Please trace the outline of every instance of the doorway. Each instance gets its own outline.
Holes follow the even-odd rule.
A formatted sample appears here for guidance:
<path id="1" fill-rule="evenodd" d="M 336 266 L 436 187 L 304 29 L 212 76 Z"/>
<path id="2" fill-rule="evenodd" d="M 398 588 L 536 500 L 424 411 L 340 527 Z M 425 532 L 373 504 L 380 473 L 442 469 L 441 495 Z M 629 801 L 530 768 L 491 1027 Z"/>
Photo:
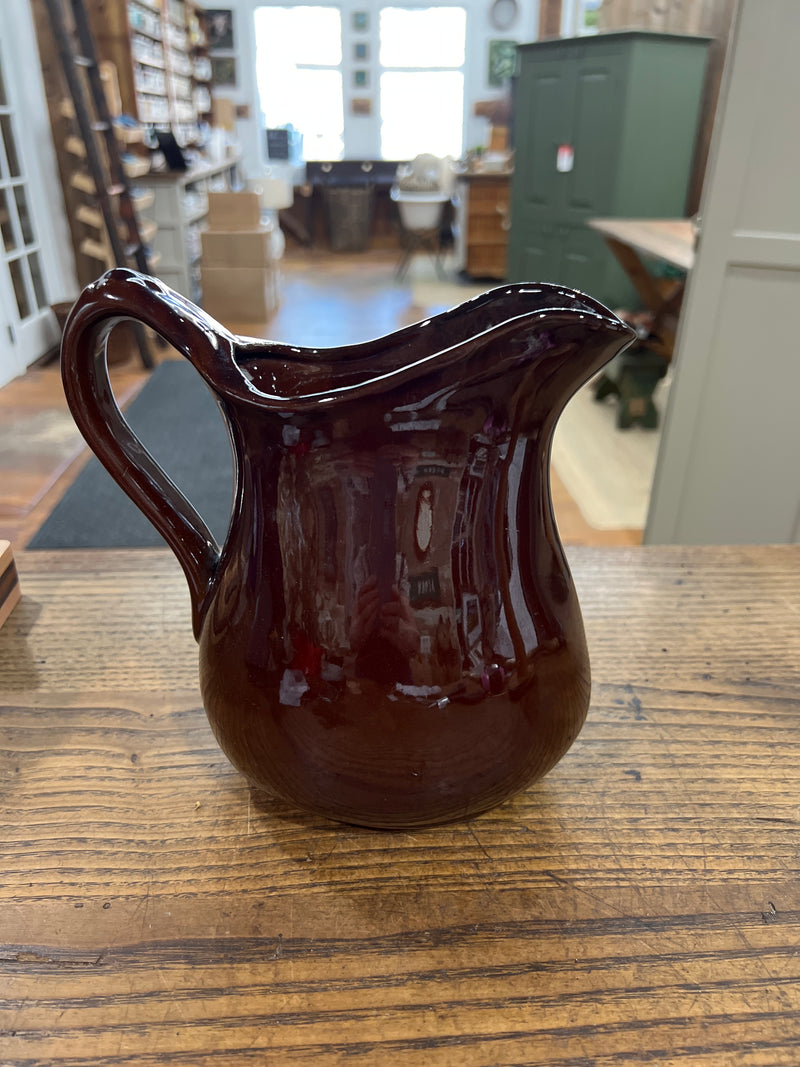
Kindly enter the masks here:
<path id="1" fill-rule="evenodd" d="M 53 221 L 51 204 L 60 202 L 46 186 L 48 166 L 52 169 L 52 151 L 49 139 L 49 125 L 30 11 L 27 5 L 0 6 L 0 342 L 0 386 L 21 373 L 58 341 L 58 331 L 50 305 L 64 284 L 53 237 L 62 230 L 63 220 Z M 43 146 L 41 132 L 45 129 L 48 142 Z"/>

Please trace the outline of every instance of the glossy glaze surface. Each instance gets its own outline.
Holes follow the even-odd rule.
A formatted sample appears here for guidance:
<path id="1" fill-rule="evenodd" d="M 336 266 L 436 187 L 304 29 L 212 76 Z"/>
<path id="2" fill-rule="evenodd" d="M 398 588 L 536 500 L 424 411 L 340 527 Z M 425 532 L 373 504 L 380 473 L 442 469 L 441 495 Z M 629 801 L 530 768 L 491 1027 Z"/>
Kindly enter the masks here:
<path id="1" fill-rule="evenodd" d="M 580 611 L 553 517 L 549 493 L 549 452 L 556 418 L 573 392 L 629 341 L 632 333 L 603 307 L 576 292 L 546 285 L 508 285 L 381 340 L 330 350 L 310 350 L 237 338 L 155 280 L 117 269 L 84 292 L 66 326 L 62 368 L 67 397 L 80 428 L 107 468 L 165 536 L 190 581 L 204 703 L 217 739 L 231 761 L 259 787 L 332 818 L 375 826 L 411 826 L 468 816 L 500 802 L 552 767 L 576 737 L 589 707 L 590 675 Z M 213 389 L 229 429 L 238 473 L 228 540 L 220 551 L 198 515 L 129 432 L 109 390 L 101 344 L 115 320 L 136 317 L 161 333 L 190 359 Z"/>

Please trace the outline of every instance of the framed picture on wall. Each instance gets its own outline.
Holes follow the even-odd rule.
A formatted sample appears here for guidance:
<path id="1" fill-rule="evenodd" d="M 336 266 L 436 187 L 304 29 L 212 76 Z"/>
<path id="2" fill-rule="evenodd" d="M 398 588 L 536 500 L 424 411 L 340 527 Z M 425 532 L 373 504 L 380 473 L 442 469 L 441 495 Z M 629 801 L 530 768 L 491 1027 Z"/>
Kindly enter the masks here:
<path id="1" fill-rule="evenodd" d="M 229 9 L 206 9 L 204 13 L 205 28 L 208 48 L 210 52 L 219 51 L 232 51 L 234 47 L 233 18 L 233 11 Z"/>
<path id="2" fill-rule="evenodd" d="M 368 58 L 368 43 L 360 42 L 354 45 L 354 58 L 356 61 L 365 62 Z"/>
<path id="3" fill-rule="evenodd" d="M 363 88 L 367 87 L 369 80 L 368 71 L 364 70 L 355 70 L 353 76 L 354 87 Z"/>
<path id="4" fill-rule="evenodd" d="M 493 87 L 500 87 L 514 75 L 516 59 L 516 52 L 517 42 L 508 40 L 490 40 L 489 45 L 488 84 Z"/>
<path id="5" fill-rule="evenodd" d="M 211 58 L 212 70 L 212 83 L 214 87 L 234 87 L 237 83 L 236 58 L 232 56 L 215 56 Z"/>
<path id="6" fill-rule="evenodd" d="M 353 29 L 358 32 L 366 32 L 368 28 L 368 13 L 364 11 L 358 11 L 353 13 Z"/>
<path id="7" fill-rule="evenodd" d="M 372 102 L 370 98 L 366 97 L 367 98 L 351 98 L 351 113 L 355 116 L 369 116 L 372 112 Z"/>

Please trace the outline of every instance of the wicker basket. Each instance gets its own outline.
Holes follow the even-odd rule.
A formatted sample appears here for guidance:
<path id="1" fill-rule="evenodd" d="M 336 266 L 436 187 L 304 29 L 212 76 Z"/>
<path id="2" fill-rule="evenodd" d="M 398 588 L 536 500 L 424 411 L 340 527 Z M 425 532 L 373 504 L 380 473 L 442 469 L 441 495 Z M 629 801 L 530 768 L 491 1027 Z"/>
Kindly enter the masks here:
<path id="1" fill-rule="evenodd" d="M 330 245 L 335 252 L 356 252 L 365 250 L 369 245 L 374 203 L 374 188 L 371 184 L 353 186 L 325 186 L 325 199 L 327 210 Z"/>

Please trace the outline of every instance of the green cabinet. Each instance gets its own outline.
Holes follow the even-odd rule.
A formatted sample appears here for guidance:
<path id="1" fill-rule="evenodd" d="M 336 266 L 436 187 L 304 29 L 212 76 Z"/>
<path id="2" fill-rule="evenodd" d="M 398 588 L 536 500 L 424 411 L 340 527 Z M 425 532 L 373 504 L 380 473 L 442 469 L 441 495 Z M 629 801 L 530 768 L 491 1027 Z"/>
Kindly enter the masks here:
<path id="1" fill-rule="evenodd" d="M 634 300 L 631 286 L 601 237 L 585 225 L 591 217 L 682 217 L 684 213 L 704 80 L 708 39 L 633 31 L 523 45 L 518 48 L 518 70 L 514 94 L 514 132 L 515 166 L 512 185 L 508 265 L 509 281 L 550 281 L 575 287 L 614 307 Z"/>

